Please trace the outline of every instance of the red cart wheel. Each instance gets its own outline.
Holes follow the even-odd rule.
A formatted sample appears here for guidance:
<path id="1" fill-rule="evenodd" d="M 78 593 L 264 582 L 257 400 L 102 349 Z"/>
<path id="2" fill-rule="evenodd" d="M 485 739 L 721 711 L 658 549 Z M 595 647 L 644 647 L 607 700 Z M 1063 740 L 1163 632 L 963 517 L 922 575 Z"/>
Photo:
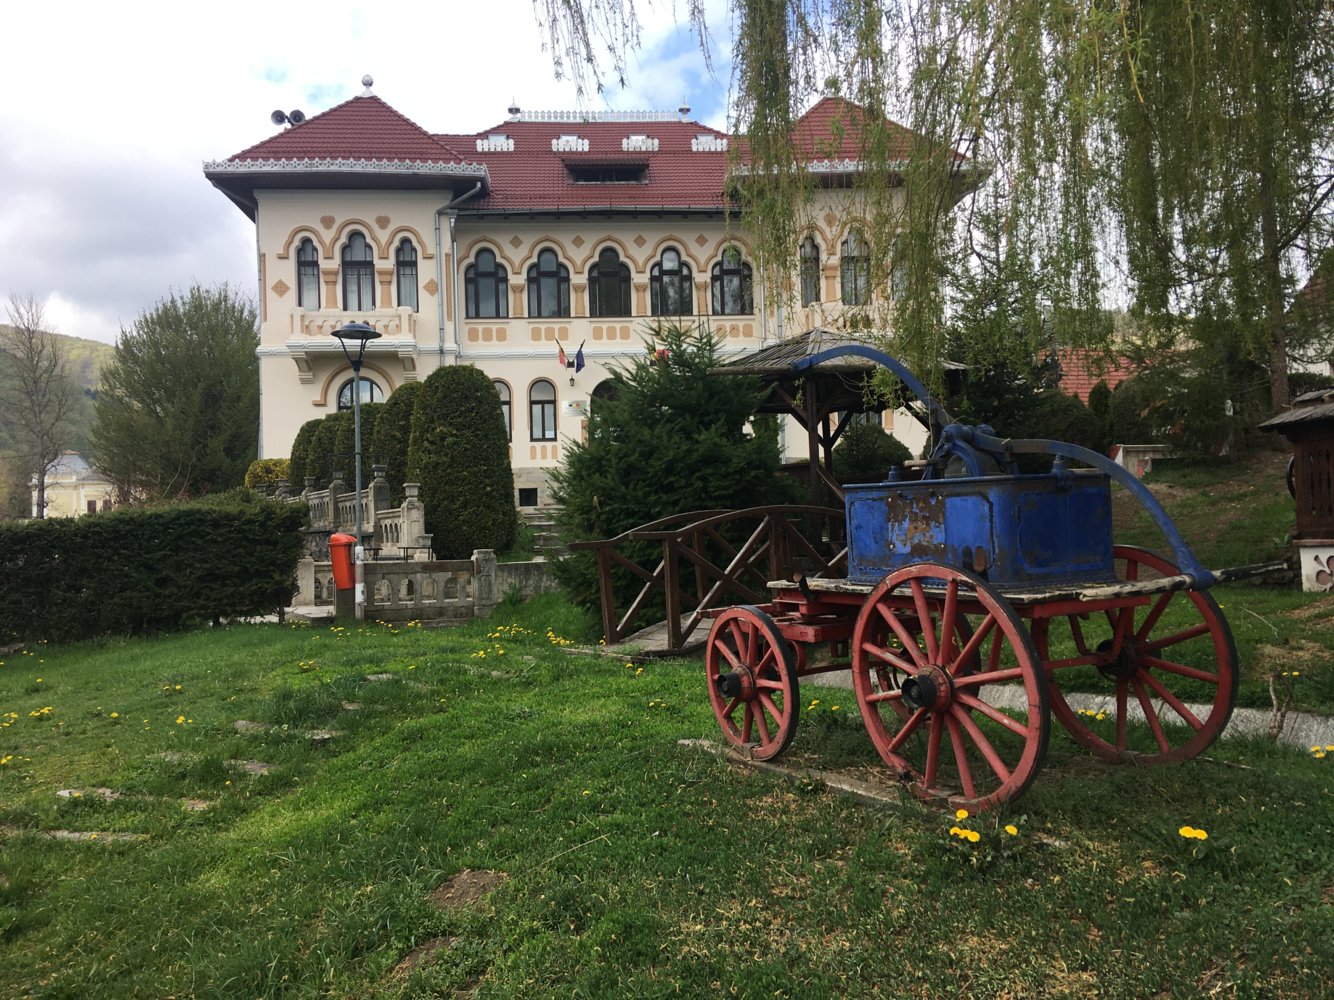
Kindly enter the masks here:
<path id="1" fill-rule="evenodd" d="M 738 606 L 723 612 L 713 623 L 705 648 L 706 679 L 712 708 L 726 739 L 758 760 L 768 760 L 780 754 L 790 742 L 796 730 L 800 699 L 794 650 L 768 615 L 752 606 Z"/>
<path id="2" fill-rule="evenodd" d="M 888 765 L 924 799 L 977 812 L 994 807 L 1021 794 L 1035 777 L 1045 756 L 1049 730 L 1045 683 L 1036 652 L 1019 618 L 994 588 L 972 573 L 936 564 L 918 564 L 891 573 L 869 596 L 858 617 L 853 638 L 852 671 L 858 705 L 874 746 Z M 888 635 L 897 639 L 897 647 L 884 639 Z"/>
<path id="3" fill-rule="evenodd" d="M 1150 603 L 1081 616 L 1034 622 L 1033 637 L 1050 675 L 1049 699 L 1053 713 L 1077 741 L 1101 758 L 1150 765 L 1188 760 L 1206 749 L 1225 728 L 1235 706 L 1238 680 L 1237 655 L 1231 632 L 1216 600 L 1207 591 L 1175 591 L 1152 595 Z M 1126 581 L 1179 574 L 1177 566 L 1148 550 L 1120 545 L 1113 547 L 1119 576 Z M 1103 710 L 1073 710 L 1057 683 L 1105 694 L 1110 686 L 1113 699 Z"/>

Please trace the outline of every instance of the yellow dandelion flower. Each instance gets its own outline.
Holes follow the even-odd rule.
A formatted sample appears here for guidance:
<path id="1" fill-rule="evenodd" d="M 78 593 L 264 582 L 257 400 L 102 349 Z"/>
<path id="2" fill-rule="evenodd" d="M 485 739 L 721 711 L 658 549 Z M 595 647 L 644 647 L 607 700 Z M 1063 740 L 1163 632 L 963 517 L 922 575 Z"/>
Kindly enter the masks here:
<path id="1" fill-rule="evenodd" d="M 1017 827 L 1012 824 L 1007 824 L 1004 828 L 1004 830 L 1008 835 L 1013 836 L 1017 836 L 1018 832 Z"/>
<path id="2" fill-rule="evenodd" d="M 1313 755 L 1315 759 L 1324 759 L 1327 755 L 1327 751 L 1321 750 L 1314 753 Z"/>
<path id="3" fill-rule="evenodd" d="M 1192 838 L 1195 836 L 1196 832 L 1194 828 L 1188 825 L 1181 826 L 1178 831 L 1179 835 L 1184 838 Z"/>
<path id="4" fill-rule="evenodd" d="M 961 835 L 962 831 L 957 825 L 950 828 L 949 833 L 952 836 L 956 836 Z"/>
<path id="5" fill-rule="evenodd" d="M 119 713 L 114 711 L 110 713 L 110 718 L 114 719 L 118 719 L 119 717 Z"/>
<path id="6" fill-rule="evenodd" d="M 184 715 L 180 715 L 176 720 L 176 725 L 182 725 L 186 723 L 186 718 Z"/>
<path id="7" fill-rule="evenodd" d="M 968 818 L 969 814 L 970 815 L 968 810 L 963 808 L 959 808 L 955 813 L 956 819 L 962 820 Z"/>
<path id="8" fill-rule="evenodd" d="M 980 833 L 970 829 L 966 834 L 968 841 L 972 843 L 977 843 L 980 839 Z"/>
<path id="9" fill-rule="evenodd" d="M 1330 752 L 1334 752 L 1334 744 L 1324 746 L 1325 751 Z"/>
<path id="10" fill-rule="evenodd" d="M 1203 840 L 1207 840 L 1208 836 L 1207 832 L 1201 829 L 1196 829 L 1194 833 L 1195 839 Z"/>
<path id="11" fill-rule="evenodd" d="M 840 709 L 840 705 L 836 704 L 831 706 L 831 711 L 839 711 Z"/>

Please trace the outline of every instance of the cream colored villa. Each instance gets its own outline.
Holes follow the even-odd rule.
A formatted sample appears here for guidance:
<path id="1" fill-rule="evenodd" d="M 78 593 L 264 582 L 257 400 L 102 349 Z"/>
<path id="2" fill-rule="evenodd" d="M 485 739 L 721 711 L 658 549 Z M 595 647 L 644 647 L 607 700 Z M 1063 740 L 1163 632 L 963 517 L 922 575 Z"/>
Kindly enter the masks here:
<path id="1" fill-rule="evenodd" d="M 114 498 L 114 486 L 103 474 L 93 467 L 76 451 L 66 450 L 47 467 L 44 493 L 45 511 L 38 511 L 38 493 L 35 475 L 30 482 L 31 514 L 33 518 L 75 517 L 111 510 Z"/>
<path id="2" fill-rule="evenodd" d="M 753 352 L 781 337 L 835 322 L 846 301 L 861 304 L 882 292 L 870 288 L 863 236 L 832 203 L 848 185 L 830 184 L 830 207 L 817 217 L 801 245 L 800 308 L 769 301 L 726 189 L 729 137 L 677 113 L 524 113 L 514 106 L 497 126 L 477 134 L 431 134 L 367 91 L 227 159 L 205 164 L 206 177 L 257 224 L 260 296 L 261 456 L 285 456 L 302 423 L 351 404 L 352 373 L 331 331 L 350 321 L 366 322 L 384 335 L 369 344 L 362 376 L 362 401 L 380 400 L 443 364 L 474 364 L 493 377 L 506 411 L 519 505 L 546 502 L 546 477 L 569 440 L 580 437 L 590 398 L 616 361 L 641 353 L 646 325 L 657 319 L 707 320 L 730 356 Z M 827 97 L 804 116 L 798 126 L 815 168 L 832 176 L 858 169 L 846 102 Z M 885 420 L 915 451 L 922 437 L 913 421 L 887 413 Z M 804 457 L 805 436 L 794 436 L 793 458 Z"/>

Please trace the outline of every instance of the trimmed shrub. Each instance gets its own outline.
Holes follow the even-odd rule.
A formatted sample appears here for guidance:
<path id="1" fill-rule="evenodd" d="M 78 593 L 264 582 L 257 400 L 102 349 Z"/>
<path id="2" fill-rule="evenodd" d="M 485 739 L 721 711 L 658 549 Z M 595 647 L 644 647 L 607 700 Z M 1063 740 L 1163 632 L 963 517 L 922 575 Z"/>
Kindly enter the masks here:
<path id="1" fill-rule="evenodd" d="M 891 466 L 901 465 L 912 458 L 908 448 L 877 424 L 859 422 L 845 430 L 834 450 L 834 471 L 839 484 L 878 482 L 884 481 Z"/>
<path id="2" fill-rule="evenodd" d="M 250 489 L 259 490 L 266 487 L 271 488 L 281 481 L 290 483 L 290 460 L 286 458 L 271 458 L 269 459 L 258 459 L 251 463 L 245 474 L 244 485 Z"/>
<path id="3" fill-rule="evenodd" d="M 426 529 L 433 537 L 434 550 L 439 559 L 466 558 L 476 549 L 508 550 L 515 538 L 517 515 L 509 448 L 499 396 L 489 376 L 475 366 L 440 367 L 425 380 L 413 411 L 407 467 L 407 477 L 422 484 L 420 495 L 426 511 Z"/>
<path id="4" fill-rule="evenodd" d="M 167 506 L 127 507 L 96 516 L 0 524 L 0 639 L 71 641 L 99 636 L 180 630 L 225 617 L 269 613 L 287 604 L 293 593 L 295 568 L 303 550 L 304 505 L 263 499 L 249 490 L 240 489 L 198 501 Z"/>
<path id="5" fill-rule="evenodd" d="M 384 409 L 377 419 L 371 449 L 377 460 L 386 466 L 386 477 L 390 486 L 392 505 L 401 505 L 405 495 L 403 486 L 407 479 L 407 459 L 410 440 L 412 415 L 423 384 L 419 382 L 410 382 L 399 386 L 383 405 Z"/>
<path id="6" fill-rule="evenodd" d="M 308 469 L 308 454 L 311 437 L 315 434 L 322 421 L 322 417 L 305 422 L 299 429 L 290 447 L 289 471 L 292 488 L 297 491 L 304 489 L 306 476 L 315 474 Z"/>
<path id="7" fill-rule="evenodd" d="M 315 478 L 316 486 L 321 488 L 329 486 L 333 471 L 342 470 L 347 477 L 352 471 L 350 456 L 337 455 L 340 428 L 343 423 L 351 425 L 353 417 L 350 412 L 329 414 L 323 418 L 310 438 L 306 454 L 306 476 Z"/>
<path id="8" fill-rule="evenodd" d="M 383 402 L 361 404 L 362 442 L 362 486 L 369 485 L 373 478 L 373 465 L 381 459 L 373 452 L 372 443 L 376 424 L 385 407 Z M 345 462 L 346 480 L 350 489 L 355 480 L 355 414 L 348 411 L 339 415 L 349 418 L 336 421 L 335 451 L 340 454 L 340 460 Z"/>

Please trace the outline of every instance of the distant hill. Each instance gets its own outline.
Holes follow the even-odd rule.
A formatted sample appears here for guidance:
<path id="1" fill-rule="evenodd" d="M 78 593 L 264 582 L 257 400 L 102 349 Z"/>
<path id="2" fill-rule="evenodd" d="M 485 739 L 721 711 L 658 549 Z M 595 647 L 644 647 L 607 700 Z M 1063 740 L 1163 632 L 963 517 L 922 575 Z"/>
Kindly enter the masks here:
<path id="1" fill-rule="evenodd" d="M 67 447 L 89 457 L 88 438 L 94 419 L 93 403 L 100 380 L 101 370 L 114 358 L 114 346 L 102 342 L 59 334 L 55 334 L 64 348 L 71 378 L 82 391 L 80 397 L 76 399 L 70 417 L 70 438 Z M 8 380 L 11 369 L 11 359 L 8 353 L 0 350 L 0 380 Z M 10 452 L 10 443 L 4 427 L 0 424 L 0 455 Z"/>

